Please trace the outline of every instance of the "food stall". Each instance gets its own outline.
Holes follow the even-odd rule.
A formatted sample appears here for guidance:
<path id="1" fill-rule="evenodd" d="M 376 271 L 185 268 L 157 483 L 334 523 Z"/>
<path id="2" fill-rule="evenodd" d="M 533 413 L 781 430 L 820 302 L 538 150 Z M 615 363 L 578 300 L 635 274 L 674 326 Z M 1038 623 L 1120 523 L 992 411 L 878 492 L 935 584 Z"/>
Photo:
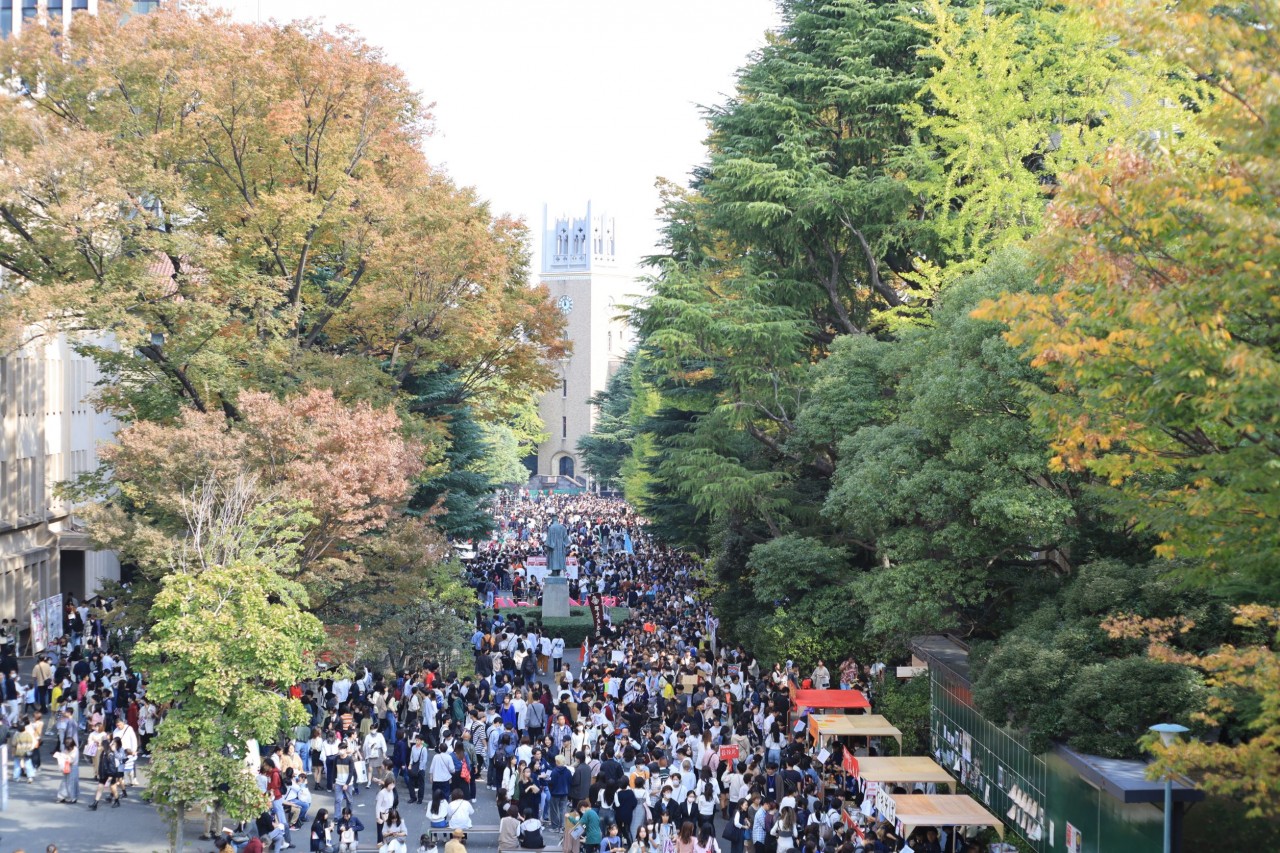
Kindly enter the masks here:
<path id="1" fill-rule="evenodd" d="M 844 710 L 859 713 L 869 713 L 871 706 L 865 695 L 858 690 L 839 690 L 797 689 L 792 696 L 793 706 L 798 710 L 808 709 L 812 711 Z"/>
<path id="2" fill-rule="evenodd" d="M 808 716 L 809 724 L 809 733 L 815 744 L 821 747 L 826 745 L 829 739 L 850 737 L 865 738 L 882 737 L 891 737 L 897 741 L 900 755 L 902 750 L 902 732 L 881 715 L 867 714 L 850 715 L 842 714 L 812 714 Z"/>
<path id="3" fill-rule="evenodd" d="M 954 793 L 955 780 L 946 770 L 933 759 L 926 756 L 870 756 L 857 758 L 857 770 L 855 774 L 863 782 L 877 783 L 878 787 L 887 788 L 898 782 L 908 787 L 917 784 L 925 784 L 946 785 L 949 792 Z"/>
<path id="4" fill-rule="evenodd" d="M 905 839 L 918 827 L 994 827 L 1000 838 L 1004 838 L 1005 828 L 1002 822 L 987 810 L 971 796 L 950 794 L 946 795 L 891 794 L 883 793 L 877 797 L 876 805 L 881 817 L 895 823 Z"/>

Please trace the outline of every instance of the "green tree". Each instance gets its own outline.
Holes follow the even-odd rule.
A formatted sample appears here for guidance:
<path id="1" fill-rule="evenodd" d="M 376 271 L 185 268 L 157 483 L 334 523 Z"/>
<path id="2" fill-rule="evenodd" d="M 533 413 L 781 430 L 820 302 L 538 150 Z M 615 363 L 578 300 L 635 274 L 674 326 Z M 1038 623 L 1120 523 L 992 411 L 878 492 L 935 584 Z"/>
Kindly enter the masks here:
<path id="1" fill-rule="evenodd" d="M 447 446 L 444 456 L 445 465 L 425 476 L 417 486 L 409 503 L 409 512 L 416 515 L 431 514 L 442 531 L 456 539 L 483 539 L 492 530 L 492 520 L 487 507 L 487 499 L 499 484 L 481 463 L 487 450 L 482 429 L 473 403 L 469 400 L 461 379 L 455 371 L 441 370 L 433 373 L 405 377 L 406 391 L 413 395 L 409 403 L 410 411 L 442 429 Z"/>
<path id="2" fill-rule="evenodd" d="M 246 739 L 270 742 L 306 717 L 300 702 L 287 696 L 284 687 L 315 675 L 315 653 L 325 638 L 320 622 L 306 611 L 306 592 L 285 577 L 295 567 L 308 521 L 305 512 L 286 503 L 258 503 L 252 494 L 257 484 L 241 478 L 230 486 L 210 479 L 187 500 L 191 529 L 186 545 L 175 551 L 152 606 L 152 626 L 134 649 L 134 664 L 148 674 L 148 696 L 170 707 L 157 730 L 146 793 L 171 823 L 171 850 L 182 850 L 182 819 L 187 810 L 216 800 L 234 820 L 252 820 L 268 806 L 253 779 L 242 770 Z"/>
<path id="3" fill-rule="evenodd" d="M 597 417 L 591 433 L 581 438 L 577 448 L 583 460 L 584 466 L 598 482 L 611 488 L 617 487 L 621 480 L 624 463 L 631 454 L 635 433 L 632 415 L 635 393 L 633 375 L 634 353 L 629 353 L 606 383 L 605 389 L 591 398 L 588 403 L 596 407 Z"/>
<path id="4" fill-rule="evenodd" d="M 1042 380 L 1000 338 L 1001 326 L 969 317 L 972 308 L 991 294 L 1034 286 L 1025 256 L 1010 252 L 947 291 L 932 314 L 933 327 L 908 330 L 892 345 L 853 341 L 835 350 L 819 372 L 825 377 L 859 376 L 809 404 L 804 433 L 829 444 L 833 424 L 844 424 L 834 479 L 823 511 L 851 539 L 874 551 L 875 561 L 860 581 L 859 596 L 867 608 L 870 634 L 900 648 L 911 635 L 950 626 L 968 633 L 999 630 L 1001 616 L 1019 596 L 1055 587 L 1057 578 L 1070 571 L 1084 508 L 1076 503 L 1077 485 L 1070 477 L 1053 477 L 1047 447 L 1032 431 L 1022 389 Z"/>
<path id="5" fill-rule="evenodd" d="M 1201 625 L 1198 633 L 1181 638 L 1183 650 L 1202 648 L 1231 633 L 1229 610 L 1223 602 L 1177 585 L 1167 563 L 1134 564 L 1111 559 L 1083 564 L 1058 595 L 1049 597 L 1020 624 L 992 645 L 982 645 L 974 654 L 974 697 L 987 716 L 1028 731 L 1038 748 L 1047 748 L 1052 740 L 1062 740 L 1082 751 L 1117 757 L 1135 757 L 1141 754 L 1139 740 L 1154 719 L 1193 722 L 1193 715 L 1204 707 L 1208 692 L 1195 670 L 1180 663 L 1147 660 L 1144 643 L 1114 637 L 1104 628 L 1113 613 L 1124 612 L 1155 618 L 1189 617 Z"/>
<path id="6" fill-rule="evenodd" d="M 1280 259 L 1276 122 L 1280 109 L 1277 57 L 1271 35 L 1280 18 L 1277 4 L 1180 3 L 1172 9 L 1146 2 L 1133 6 L 1105 3 L 1090 8 L 1103 27 L 1122 34 L 1118 47 L 1139 52 L 1164 52 L 1213 88 L 1213 97 L 1195 119 L 1218 143 L 1214 158 L 1196 158 L 1184 152 L 1119 146 L 1101 163 L 1077 168 L 1058 197 L 1041 248 L 1049 290 L 991 302 L 980 313 L 1009 323 L 1008 337 L 1054 384 L 1030 399 L 1031 412 L 1054 449 L 1055 468 L 1088 471 L 1110 486 L 1104 493 L 1118 518 L 1160 538 L 1158 552 L 1214 579 L 1270 600 L 1280 588 L 1280 479 L 1274 475 L 1280 447 L 1280 415 L 1272 402 L 1280 373 L 1280 323 L 1272 278 Z"/>
<path id="7" fill-rule="evenodd" d="M 1200 102 L 1201 90 L 1184 70 L 1161 53 L 1128 51 L 1091 18 L 1064 7 L 1036 2 L 1004 4 L 1025 7 L 1005 13 L 989 5 L 926 0 L 915 23 L 928 39 L 920 51 L 932 66 L 919 98 L 907 104 L 904 111 L 921 135 L 915 151 L 922 157 L 910 185 L 926 200 L 926 213 L 951 264 L 944 273 L 949 280 L 981 266 L 990 254 L 1004 247 L 1022 245 L 1040 232 L 1047 204 L 1063 176 L 1079 164 L 1099 162 L 1110 145 L 1158 140 L 1163 145 L 1202 154 L 1208 143 L 1186 108 Z"/>

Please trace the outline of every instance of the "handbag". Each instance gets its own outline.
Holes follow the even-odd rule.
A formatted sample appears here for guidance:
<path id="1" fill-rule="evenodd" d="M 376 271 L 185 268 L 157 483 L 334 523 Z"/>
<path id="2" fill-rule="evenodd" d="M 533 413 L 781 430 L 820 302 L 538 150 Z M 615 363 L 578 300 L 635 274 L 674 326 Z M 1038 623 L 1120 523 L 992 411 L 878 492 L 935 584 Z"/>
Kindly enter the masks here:
<path id="1" fill-rule="evenodd" d="M 726 823 L 721 835 L 722 838 L 731 842 L 741 840 L 742 836 L 742 830 L 738 827 L 731 820 Z"/>

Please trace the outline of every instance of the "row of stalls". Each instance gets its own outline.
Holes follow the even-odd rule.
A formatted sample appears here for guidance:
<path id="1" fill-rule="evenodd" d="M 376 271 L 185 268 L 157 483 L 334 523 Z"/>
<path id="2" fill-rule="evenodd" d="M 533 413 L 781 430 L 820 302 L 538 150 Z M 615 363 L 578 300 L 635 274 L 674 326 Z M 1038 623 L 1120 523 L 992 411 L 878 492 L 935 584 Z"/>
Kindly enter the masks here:
<path id="1" fill-rule="evenodd" d="M 902 756 L 902 732 L 884 716 L 870 713 L 870 704 L 861 692 L 854 690 L 797 690 L 793 698 L 798 711 L 807 711 L 808 736 L 817 755 L 828 757 L 836 752 L 836 743 L 842 746 L 844 770 L 858 779 L 863 798 L 859 811 L 891 822 L 904 840 L 918 828 L 932 827 L 947 831 L 948 841 L 955 839 L 957 827 L 993 827 L 1000 838 L 1004 839 L 1004 823 L 972 797 L 955 793 L 956 781 L 946 769 L 930 756 Z M 871 754 L 873 742 L 886 743 L 891 740 L 897 744 L 897 756 Z M 857 828 L 856 816 L 848 810 L 844 819 Z M 947 792 L 943 793 L 913 793 L 918 790 Z"/>

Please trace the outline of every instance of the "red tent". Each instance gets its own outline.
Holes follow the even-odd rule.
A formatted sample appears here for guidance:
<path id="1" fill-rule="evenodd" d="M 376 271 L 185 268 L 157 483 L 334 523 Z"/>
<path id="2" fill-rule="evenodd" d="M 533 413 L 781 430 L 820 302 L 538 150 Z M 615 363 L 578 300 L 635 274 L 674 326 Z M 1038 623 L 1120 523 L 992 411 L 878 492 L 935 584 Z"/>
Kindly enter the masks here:
<path id="1" fill-rule="evenodd" d="M 855 690 L 849 690 L 829 689 L 825 690 L 809 689 L 797 689 L 793 695 L 793 701 L 796 706 L 819 710 L 834 709 L 853 709 L 861 711 L 869 711 L 871 706 L 869 702 L 862 692 Z"/>

